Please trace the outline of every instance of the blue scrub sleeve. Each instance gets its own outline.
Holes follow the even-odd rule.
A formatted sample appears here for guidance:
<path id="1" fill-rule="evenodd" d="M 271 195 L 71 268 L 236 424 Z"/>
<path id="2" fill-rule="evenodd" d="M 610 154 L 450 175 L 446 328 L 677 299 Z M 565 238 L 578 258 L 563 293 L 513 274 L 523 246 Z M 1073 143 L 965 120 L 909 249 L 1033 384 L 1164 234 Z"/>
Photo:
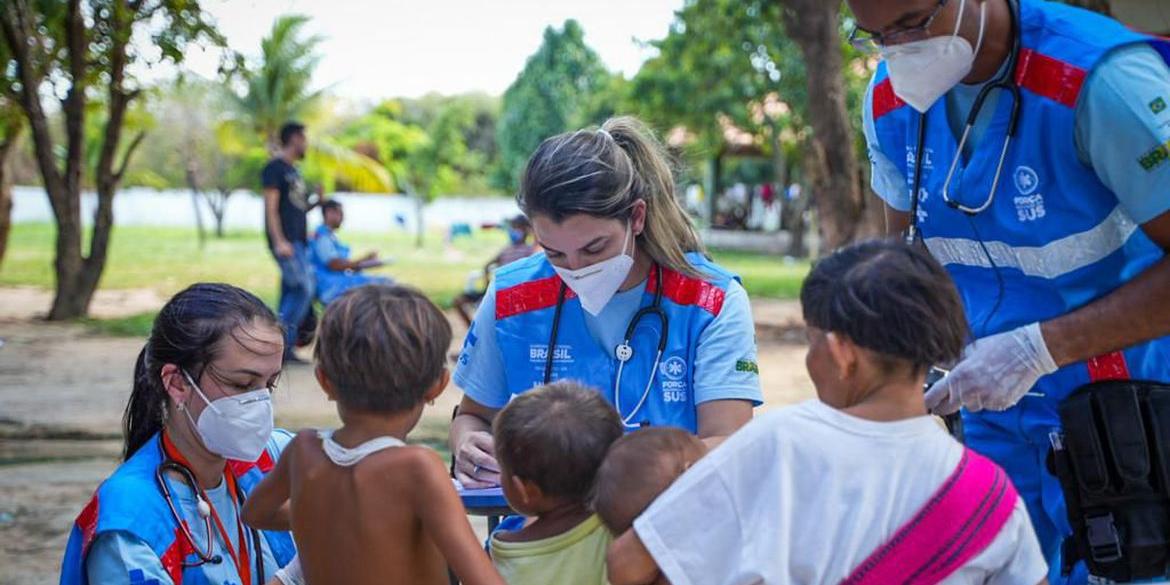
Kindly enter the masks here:
<path id="1" fill-rule="evenodd" d="M 466 396 L 485 407 L 497 409 L 502 408 L 507 404 L 511 397 L 507 387 L 503 356 L 497 344 L 495 324 L 495 285 L 494 280 L 487 288 L 465 340 L 453 377 L 456 385 L 461 388 Z"/>
<path id="2" fill-rule="evenodd" d="M 1083 91 L 1076 118 L 1076 139 L 1081 158 L 1091 166 L 1103 184 L 1116 194 L 1122 206 L 1136 223 L 1143 224 L 1170 210 L 1170 67 L 1156 51 L 1147 45 L 1142 44 L 1115 49 L 1092 72 Z"/>
<path id="3" fill-rule="evenodd" d="M 341 253 L 334 244 L 333 239 L 326 233 L 319 231 L 310 243 L 311 250 L 314 257 L 320 265 L 325 266 L 332 260 L 342 258 Z"/>
<path id="4" fill-rule="evenodd" d="M 694 374 L 695 384 L 694 392 L 696 405 L 715 400 L 747 400 L 758 406 L 763 400 L 760 384 L 754 322 L 747 293 L 740 283 L 733 281 L 728 288 L 720 314 L 709 324 L 699 337 Z"/>
<path id="5" fill-rule="evenodd" d="M 863 104 L 863 130 L 867 145 L 868 157 L 871 164 L 871 186 L 874 192 L 890 207 L 899 211 L 910 212 L 911 203 L 906 180 L 899 168 L 881 151 L 872 110 L 872 99 L 873 83 L 867 89 Z"/>
<path id="6" fill-rule="evenodd" d="M 141 540 L 126 532 L 117 531 L 101 534 L 92 545 L 86 559 L 86 573 L 90 583 L 106 585 L 166 585 L 174 583 L 162 566 L 161 562 L 152 549 Z"/>

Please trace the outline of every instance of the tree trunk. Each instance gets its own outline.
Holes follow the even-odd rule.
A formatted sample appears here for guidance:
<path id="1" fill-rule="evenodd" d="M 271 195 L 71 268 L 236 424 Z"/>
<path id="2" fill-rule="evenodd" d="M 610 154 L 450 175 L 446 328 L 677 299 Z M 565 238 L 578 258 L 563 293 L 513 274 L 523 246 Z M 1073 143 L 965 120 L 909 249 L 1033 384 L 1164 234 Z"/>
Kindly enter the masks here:
<path id="1" fill-rule="evenodd" d="M 416 204 L 416 248 L 421 249 L 424 244 L 425 227 L 423 214 L 424 210 L 424 201 L 421 195 L 416 193 L 414 197 Z"/>
<path id="2" fill-rule="evenodd" d="M 10 173 L 9 164 L 11 156 L 16 150 L 15 146 L 18 141 L 20 125 L 16 124 L 13 128 L 5 130 L 5 139 L 0 144 L 0 266 L 2 266 L 11 229 L 11 214 L 13 206 L 12 195 L 12 178 Z"/>
<path id="3" fill-rule="evenodd" d="M 69 0 L 65 8 L 64 42 L 67 74 L 58 82 L 69 81 L 61 108 L 65 122 L 64 168 L 59 167 L 57 152 L 40 92 L 44 78 L 30 49 L 35 35 L 34 18 L 27 0 L 6 0 L 0 7 L 0 33 L 11 54 L 20 83 L 20 93 L 17 99 L 27 119 L 36 157 L 57 225 L 55 268 L 56 293 L 48 318 L 53 321 L 85 316 L 104 268 L 113 224 L 113 197 L 131 156 L 144 137 L 140 134 L 131 142 L 116 170 L 114 164 L 127 108 L 138 92 L 127 92 L 122 86 L 127 59 L 126 48 L 135 14 L 141 3 L 113 3 L 101 24 L 112 29 L 111 38 L 116 39 L 104 50 L 109 64 L 106 72 L 108 109 L 95 174 L 98 203 L 87 256 L 82 249 L 81 192 L 83 187 L 86 107 L 91 75 L 89 59 L 90 41 L 81 0 Z"/>
<path id="4" fill-rule="evenodd" d="M 188 186 L 190 190 L 198 241 L 200 250 L 204 248 L 206 237 L 199 202 L 201 196 L 196 172 L 193 164 L 188 164 L 185 175 Z"/>
<path id="5" fill-rule="evenodd" d="M 853 151 L 853 132 L 848 118 L 839 26 L 839 3 L 820 0 L 781 0 L 786 31 L 798 44 L 805 60 L 808 80 L 808 95 L 818 97 L 809 101 L 809 120 L 813 131 L 809 145 L 812 167 L 808 169 L 813 200 L 817 211 L 822 239 L 821 250 L 830 251 L 852 242 L 856 238 L 865 203 L 858 181 L 859 166 Z"/>
<path id="6" fill-rule="evenodd" d="M 224 220 L 226 209 L 226 205 L 230 196 L 232 193 L 232 189 L 224 189 L 220 188 L 218 195 L 218 199 L 213 201 L 209 196 L 207 199 L 212 212 L 215 223 L 215 234 L 218 240 L 225 238 Z"/>

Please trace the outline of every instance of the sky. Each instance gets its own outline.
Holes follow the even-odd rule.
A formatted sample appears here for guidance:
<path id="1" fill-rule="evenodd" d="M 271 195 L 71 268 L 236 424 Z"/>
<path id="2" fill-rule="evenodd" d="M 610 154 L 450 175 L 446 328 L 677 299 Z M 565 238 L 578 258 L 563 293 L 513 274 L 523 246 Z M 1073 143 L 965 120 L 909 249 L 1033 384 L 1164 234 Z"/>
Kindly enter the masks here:
<path id="1" fill-rule="evenodd" d="M 539 46 L 545 26 L 559 27 L 568 18 L 576 18 L 585 30 L 585 39 L 610 69 L 631 76 L 654 51 L 638 42 L 664 38 L 675 11 L 683 6 L 681 0 L 203 0 L 204 8 L 212 14 L 231 48 L 251 57 L 259 54 L 259 43 L 279 14 L 297 13 L 312 17 L 306 31 L 324 37 L 319 49 L 323 56 L 316 73 L 316 84 L 341 97 L 359 100 L 375 100 L 388 97 L 415 97 L 431 92 L 447 94 L 477 91 L 501 95 Z M 214 78 L 219 56 L 211 51 L 199 49 L 187 53 L 184 67 L 207 78 Z"/>

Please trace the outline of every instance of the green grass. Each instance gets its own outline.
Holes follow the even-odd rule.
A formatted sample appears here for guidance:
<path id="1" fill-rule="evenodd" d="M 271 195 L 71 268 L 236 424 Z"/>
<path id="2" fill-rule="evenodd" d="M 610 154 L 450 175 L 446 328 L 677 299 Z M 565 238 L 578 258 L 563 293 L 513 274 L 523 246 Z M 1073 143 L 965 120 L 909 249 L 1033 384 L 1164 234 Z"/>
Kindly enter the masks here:
<path id="1" fill-rule="evenodd" d="M 810 263 L 806 261 L 787 261 L 782 258 L 763 254 L 714 250 L 712 254 L 716 262 L 740 276 L 747 291 L 751 298 L 798 299 L 801 286 L 810 269 Z"/>
<path id="2" fill-rule="evenodd" d="M 278 272 L 260 231 L 230 232 L 224 239 L 209 239 L 201 249 L 192 230 L 169 227 L 120 226 L 114 229 L 107 265 L 100 284 L 103 289 L 151 288 L 162 298 L 167 298 L 191 283 L 201 281 L 224 281 L 250 290 L 272 304 L 278 295 Z M 438 233 L 429 234 L 422 249 L 415 248 L 413 234 L 394 232 L 384 234 L 342 233 L 357 255 L 373 248 L 394 259 L 394 265 L 374 273 L 390 274 L 399 281 L 416 286 L 441 306 L 450 306 L 451 300 L 463 290 L 468 273 L 479 268 L 505 244 L 503 233 L 483 232 L 448 245 Z M 53 287 L 52 267 L 55 229 L 51 224 L 16 224 L 12 230 L 7 254 L 0 272 L 0 285 L 29 285 L 48 289 Z M 721 264 L 742 276 L 746 289 L 753 298 L 796 298 L 809 266 L 806 262 L 785 263 L 782 259 L 766 255 L 716 251 L 713 256 Z M 94 330 L 104 334 L 142 336 L 148 334 L 154 314 L 150 313 L 115 319 L 90 319 L 85 322 Z"/>
<path id="3" fill-rule="evenodd" d="M 158 312 L 147 312 L 125 317 L 101 319 L 87 318 L 82 321 L 93 332 L 101 335 L 135 337 L 147 337 L 150 333 L 154 321 Z"/>

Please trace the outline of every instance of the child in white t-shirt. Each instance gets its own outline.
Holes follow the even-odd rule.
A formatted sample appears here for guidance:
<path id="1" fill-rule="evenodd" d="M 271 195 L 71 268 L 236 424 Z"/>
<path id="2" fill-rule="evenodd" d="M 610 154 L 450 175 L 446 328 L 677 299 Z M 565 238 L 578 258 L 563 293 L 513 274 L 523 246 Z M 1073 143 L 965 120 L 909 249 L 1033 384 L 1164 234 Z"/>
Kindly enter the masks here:
<path id="1" fill-rule="evenodd" d="M 820 399 L 760 416 L 702 459 L 660 496 L 611 547 L 607 564 L 612 585 L 652 583 L 660 571 L 673 585 L 750 583 L 861 584 L 888 582 L 1028 585 L 1045 582 L 1047 568 L 1023 504 L 1002 471 L 987 460 L 963 449 L 926 411 L 922 391 L 927 368 L 958 359 L 968 334 L 958 293 L 945 271 L 926 252 L 885 240 L 848 247 L 819 262 L 805 282 L 801 295 L 809 342 L 806 364 Z"/>

